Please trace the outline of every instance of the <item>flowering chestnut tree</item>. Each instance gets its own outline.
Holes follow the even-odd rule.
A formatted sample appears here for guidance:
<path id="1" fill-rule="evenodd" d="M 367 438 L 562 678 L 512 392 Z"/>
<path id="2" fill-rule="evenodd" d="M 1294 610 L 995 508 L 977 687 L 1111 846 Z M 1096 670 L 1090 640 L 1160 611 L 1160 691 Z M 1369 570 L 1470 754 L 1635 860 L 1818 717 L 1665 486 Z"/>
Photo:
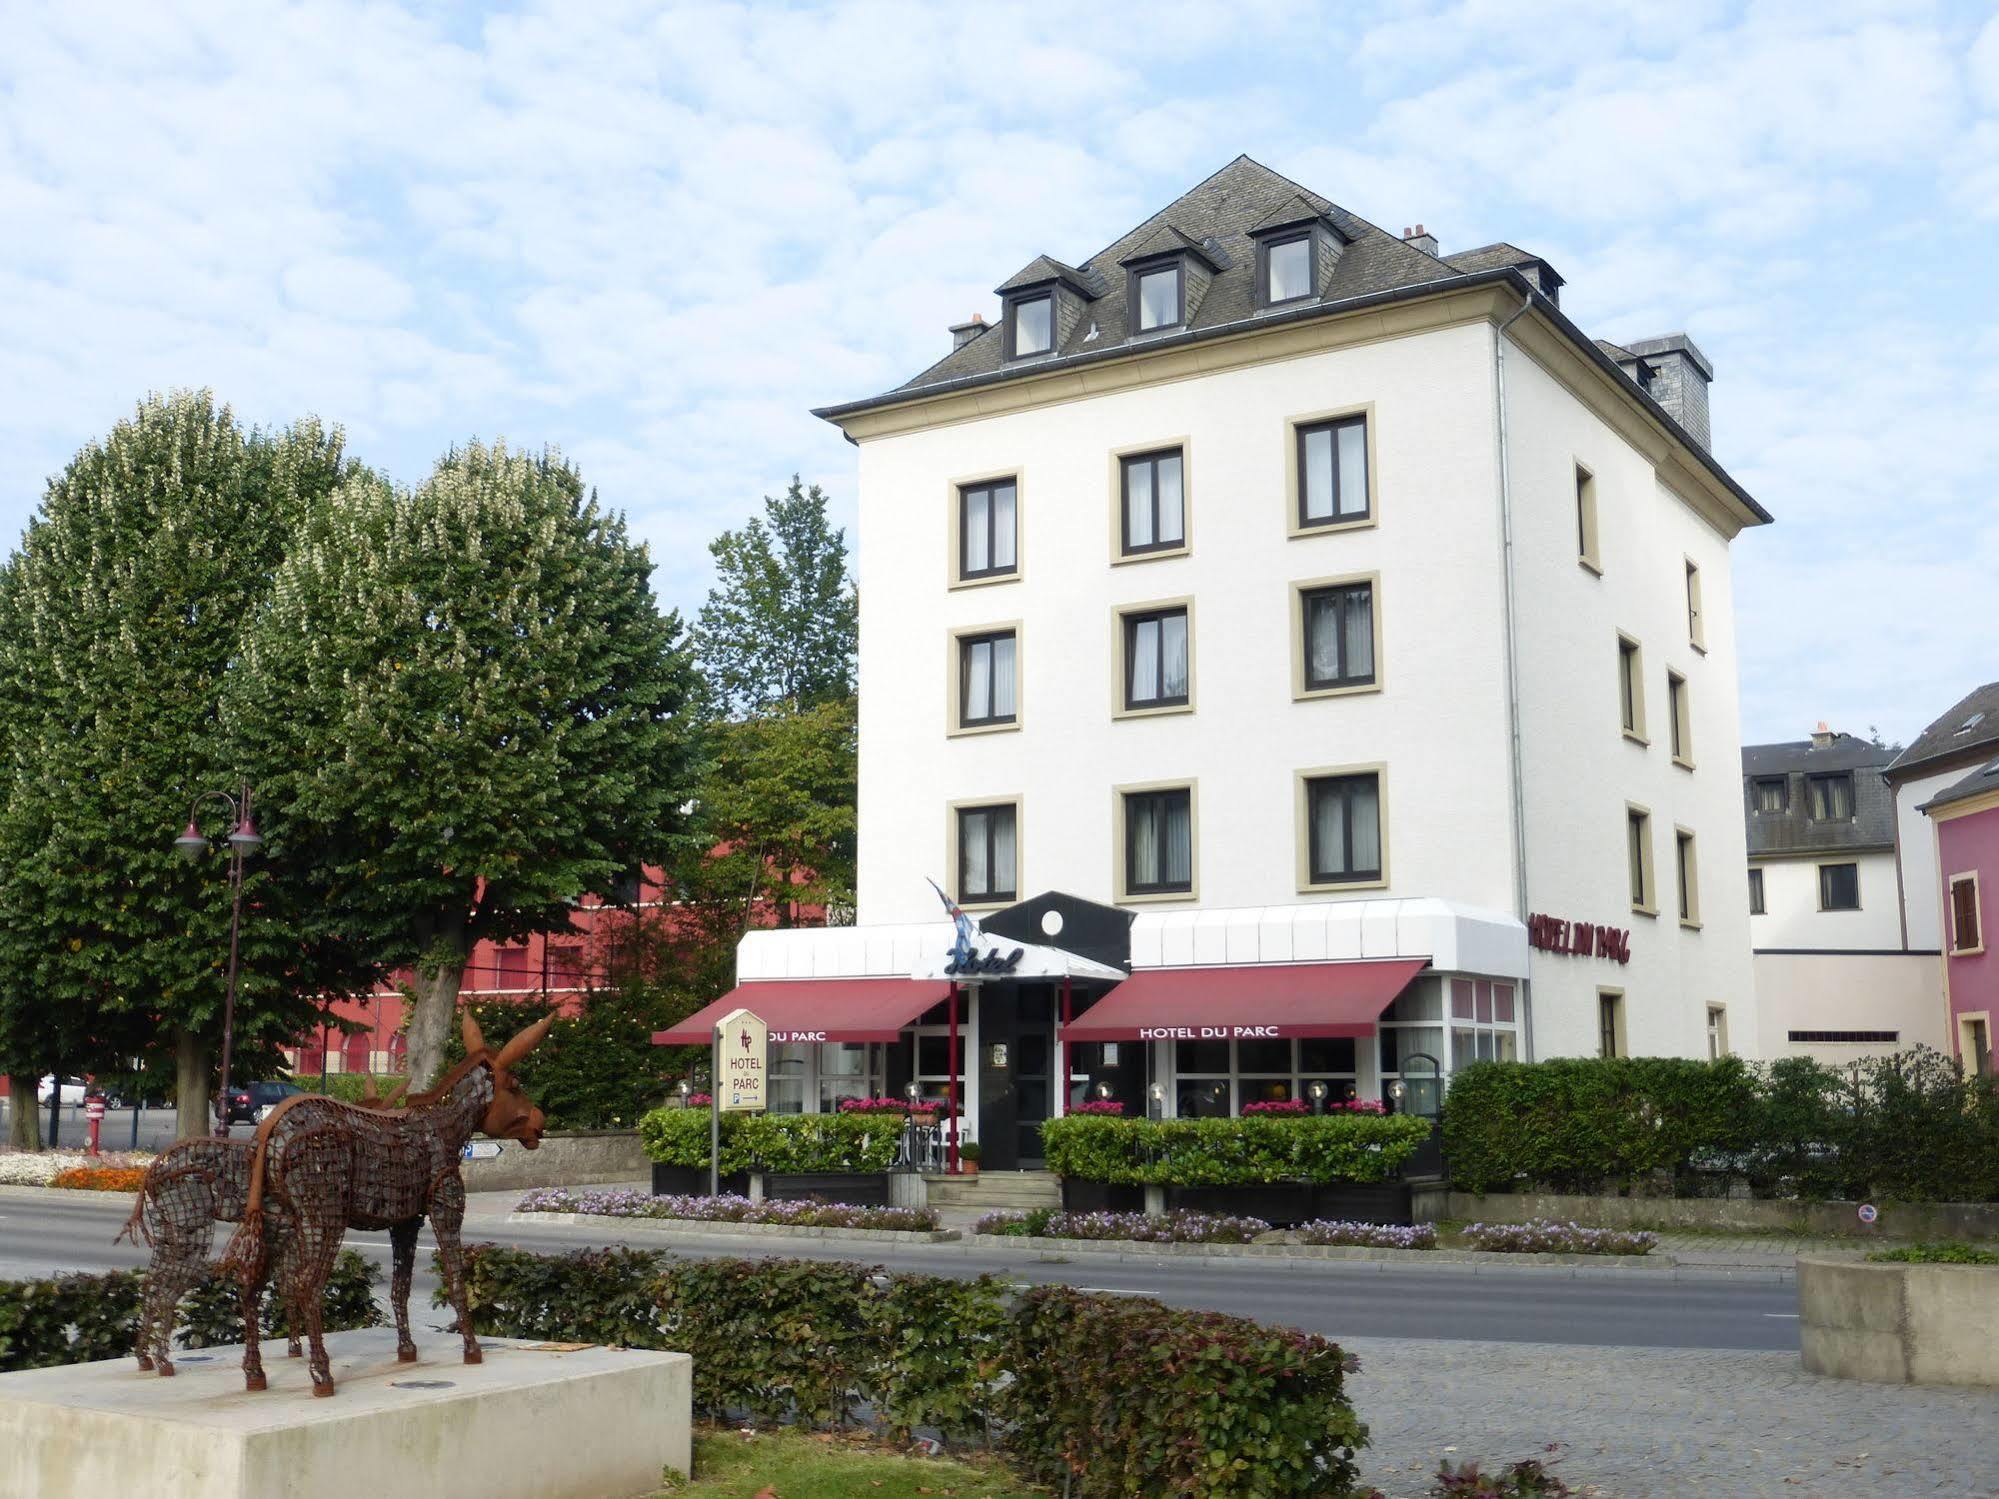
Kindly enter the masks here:
<path id="1" fill-rule="evenodd" d="M 476 943 L 568 928 L 572 901 L 586 894 L 612 895 L 641 868 L 680 852 L 681 810 L 692 786 L 685 712 L 694 678 L 677 615 L 661 613 L 650 588 L 651 559 L 560 456 L 472 443 L 447 455 L 413 492 L 358 473 L 315 510 L 278 572 L 223 703 L 226 727 L 255 772 L 274 850 L 310 866 L 324 898 L 316 919 L 414 975 L 408 1058 L 415 1087 L 438 1072 L 468 957 Z"/>

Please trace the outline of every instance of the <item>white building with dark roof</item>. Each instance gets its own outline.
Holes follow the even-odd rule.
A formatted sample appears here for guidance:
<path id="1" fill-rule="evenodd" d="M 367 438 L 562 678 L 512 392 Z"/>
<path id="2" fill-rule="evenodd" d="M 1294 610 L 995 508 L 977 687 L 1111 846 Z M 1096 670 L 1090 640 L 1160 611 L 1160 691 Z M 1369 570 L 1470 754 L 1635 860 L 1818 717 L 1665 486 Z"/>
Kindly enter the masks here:
<path id="1" fill-rule="evenodd" d="M 1554 269 L 1508 244 L 1440 258 L 1433 236 L 1387 232 L 1243 157 L 1080 263 L 1044 255 L 998 285 L 999 317 L 959 323 L 941 360 L 900 388 L 820 411 L 859 447 L 860 827 L 857 929 L 750 933 L 730 1006 L 779 1008 L 803 1107 L 865 1088 L 959 1093 L 990 1168 L 1035 1160 L 1039 1120 L 1093 1091 L 1166 1114 L 1233 1112 L 1258 1099 L 1360 1095 L 1426 1106 L 1447 1074 L 1473 1058 L 1618 1053 L 1700 1056 L 1757 1043 L 1740 785 L 1730 543 L 1769 517 L 1708 451 L 1705 362 L 1682 336 L 1606 351 L 1562 314 Z M 953 962 L 930 876 L 982 924 L 971 971 Z M 812 1024 L 818 1013 L 863 1016 L 849 1030 Z"/>

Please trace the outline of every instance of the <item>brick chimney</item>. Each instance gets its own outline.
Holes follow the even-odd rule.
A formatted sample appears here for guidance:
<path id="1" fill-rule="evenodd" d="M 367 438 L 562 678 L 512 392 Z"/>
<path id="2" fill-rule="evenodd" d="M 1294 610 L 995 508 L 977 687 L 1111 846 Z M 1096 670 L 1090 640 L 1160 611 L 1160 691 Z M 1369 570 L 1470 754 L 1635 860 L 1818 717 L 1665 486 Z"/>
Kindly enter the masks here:
<path id="1" fill-rule="evenodd" d="M 1829 730 L 1828 724 L 1824 721 L 1819 721 L 1811 737 L 1811 744 L 1814 749 L 1826 749 L 1831 747 L 1837 738 L 1837 734 Z"/>
<path id="2" fill-rule="evenodd" d="M 985 331 L 987 326 L 982 315 L 974 314 L 969 321 L 953 325 L 949 329 L 953 341 L 952 346 L 954 350 L 962 347 Z"/>
<path id="3" fill-rule="evenodd" d="M 1405 227 L 1402 237 L 1405 241 L 1433 256 L 1439 255 L 1439 244 L 1435 236 L 1428 233 L 1423 225 L 1419 223 L 1413 229 Z"/>
<path id="4" fill-rule="evenodd" d="M 1683 332 L 1630 343 L 1624 346 L 1636 359 L 1636 364 L 1620 360 L 1620 366 L 1643 386 L 1703 450 L 1711 448 L 1708 387 L 1714 376 L 1711 363 Z"/>

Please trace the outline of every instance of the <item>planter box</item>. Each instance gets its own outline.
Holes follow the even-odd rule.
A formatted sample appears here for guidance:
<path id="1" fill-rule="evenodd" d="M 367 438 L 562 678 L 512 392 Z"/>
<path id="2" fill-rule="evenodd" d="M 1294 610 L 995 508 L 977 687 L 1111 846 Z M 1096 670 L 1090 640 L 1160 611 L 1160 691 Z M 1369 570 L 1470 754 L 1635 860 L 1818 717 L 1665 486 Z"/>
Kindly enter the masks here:
<path id="1" fill-rule="evenodd" d="M 1311 1218 L 1409 1226 L 1414 1222 L 1412 1187 L 1406 1180 L 1375 1183 L 1327 1183 L 1312 1188 Z"/>
<path id="2" fill-rule="evenodd" d="M 1992 1308 L 1999 1303 L 1999 1266 L 1904 1264 L 1802 1256 L 1797 1260 L 1802 1364 L 1807 1371 L 1832 1377 L 1888 1383 L 1968 1385 L 1999 1388 L 1999 1341 L 1992 1336 Z"/>
<path id="3" fill-rule="evenodd" d="M 1117 1185 L 1064 1177 L 1060 1180 L 1063 1211 L 1083 1213 L 1098 1212 L 1141 1212 L 1145 1210 L 1145 1187 L 1132 1185 Z"/>
<path id="4" fill-rule="evenodd" d="M 766 1174 L 763 1178 L 763 1195 L 766 1200 L 819 1200 L 865 1206 L 890 1206 L 890 1185 L 888 1172 L 872 1173 L 828 1173 Z"/>
<path id="5" fill-rule="evenodd" d="M 651 1192 L 655 1195 L 691 1196 L 708 1194 L 709 1175 L 707 1167 L 687 1167 L 652 1163 L 651 1168 Z M 720 1192 L 731 1195 L 748 1196 L 749 1180 L 746 1173 L 721 1176 Z"/>

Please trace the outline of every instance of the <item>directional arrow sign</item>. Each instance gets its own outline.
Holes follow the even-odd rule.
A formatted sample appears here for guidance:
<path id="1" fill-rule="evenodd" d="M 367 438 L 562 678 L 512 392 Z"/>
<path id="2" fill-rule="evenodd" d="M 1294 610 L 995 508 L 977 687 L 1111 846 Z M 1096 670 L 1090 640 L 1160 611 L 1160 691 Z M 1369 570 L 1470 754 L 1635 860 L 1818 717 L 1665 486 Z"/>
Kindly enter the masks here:
<path id="1" fill-rule="evenodd" d="M 501 1154 L 502 1148 L 501 1141 L 471 1141 L 462 1148 L 461 1155 L 463 1160 L 489 1160 L 498 1158 Z"/>

